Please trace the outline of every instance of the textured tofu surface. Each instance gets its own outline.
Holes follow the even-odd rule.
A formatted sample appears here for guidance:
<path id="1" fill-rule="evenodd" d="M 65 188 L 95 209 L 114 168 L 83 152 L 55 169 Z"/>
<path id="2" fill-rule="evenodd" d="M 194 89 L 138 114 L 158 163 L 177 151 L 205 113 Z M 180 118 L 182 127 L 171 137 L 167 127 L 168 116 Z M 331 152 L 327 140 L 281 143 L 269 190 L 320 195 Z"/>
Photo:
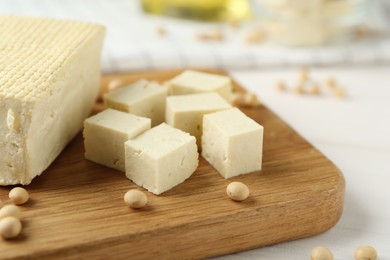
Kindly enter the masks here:
<path id="1" fill-rule="evenodd" d="M 239 175 L 261 170 L 262 162 L 263 138 L 263 127 L 236 108 L 225 110 L 205 115 L 203 119 L 202 152 L 202 156 L 225 178 L 230 178 Z"/>
<path id="2" fill-rule="evenodd" d="M 163 123 L 130 140 L 125 143 L 126 169 L 126 176 L 135 183 L 153 193 L 158 195 L 174 187 L 183 182 L 190 177 L 197 168 L 198 164 L 198 155 L 196 141 L 194 137 L 178 129 L 172 127 Z"/>
<path id="3" fill-rule="evenodd" d="M 124 143 L 128 140 L 137 136 L 138 135 L 151 128 L 151 121 L 149 118 L 145 118 L 112 109 L 107 109 L 85 120 L 83 134 L 84 138 L 85 158 L 92 161 L 123 172 L 125 171 L 125 152 Z"/>
<path id="4" fill-rule="evenodd" d="M 100 56 L 105 30 L 103 26 L 84 22 L 10 16 L 0 16 L 0 155 L 0 185 L 21 184 L 28 184 L 36 176 L 44 171 L 82 127 L 83 121 L 89 114 L 98 94 L 100 82 Z"/>

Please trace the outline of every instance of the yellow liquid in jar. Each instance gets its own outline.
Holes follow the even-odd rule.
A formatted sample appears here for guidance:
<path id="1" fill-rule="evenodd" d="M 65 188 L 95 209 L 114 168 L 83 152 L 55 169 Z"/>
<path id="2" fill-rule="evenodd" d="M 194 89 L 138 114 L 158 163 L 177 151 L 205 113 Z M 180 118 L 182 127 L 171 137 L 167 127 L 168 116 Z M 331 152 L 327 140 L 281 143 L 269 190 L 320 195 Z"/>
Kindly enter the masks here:
<path id="1" fill-rule="evenodd" d="M 237 21 L 246 19 L 250 17 L 250 5 L 248 0 L 141 0 L 142 6 L 145 12 L 154 14 L 170 16 L 182 18 L 206 21 Z"/>

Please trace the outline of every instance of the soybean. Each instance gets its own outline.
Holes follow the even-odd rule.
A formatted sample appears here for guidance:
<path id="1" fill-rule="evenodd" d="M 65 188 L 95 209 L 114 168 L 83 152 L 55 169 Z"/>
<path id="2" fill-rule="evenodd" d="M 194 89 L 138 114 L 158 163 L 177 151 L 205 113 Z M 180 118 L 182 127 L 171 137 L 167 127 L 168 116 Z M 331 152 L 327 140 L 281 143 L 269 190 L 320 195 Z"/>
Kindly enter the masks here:
<path id="1" fill-rule="evenodd" d="M 233 200 L 236 201 L 243 201 L 248 198 L 249 194 L 250 194 L 249 189 L 244 183 L 238 182 L 231 182 L 227 187 L 226 191 L 228 196 Z"/>
<path id="2" fill-rule="evenodd" d="M 21 218 L 21 211 L 19 207 L 15 205 L 6 205 L 0 209 L 0 219 L 1 219 L 5 217 L 11 216 L 16 218 L 19 219 Z"/>
<path id="3" fill-rule="evenodd" d="M 377 253 L 376 249 L 371 246 L 367 245 L 363 245 L 365 246 L 359 246 L 355 251 L 355 259 L 358 260 L 377 260 Z"/>
<path id="4" fill-rule="evenodd" d="M 327 248 L 323 247 L 316 247 L 312 249 L 311 254 L 311 260 L 334 260 L 332 252 Z"/>
<path id="5" fill-rule="evenodd" d="M 134 208 L 140 208 L 144 207 L 147 203 L 148 200 L 146 194 L 141 191 L 134 189 L 130 189 L 124 196 L 124 201 L 129 207 Z"/>
<path id="6" fill-rule="evenodd" d="M 6 239 L 13 238 L 19 235 L 22 229 L 22 226 L 20 220 L 14 217 L 8 216 L 9 217 L 2 218 L 0 221 L 0 235 L 4 238 Z"/>
<path id="7" fill-rule="evenodd" d="M 9 197 L 12 203 L 19 205 L 26 203 L 29 199 L 29 194 L 26 189 L 25 189 L 21 187 L 15 187 L 17 188 L 13 188 L 9 193 Z"/>

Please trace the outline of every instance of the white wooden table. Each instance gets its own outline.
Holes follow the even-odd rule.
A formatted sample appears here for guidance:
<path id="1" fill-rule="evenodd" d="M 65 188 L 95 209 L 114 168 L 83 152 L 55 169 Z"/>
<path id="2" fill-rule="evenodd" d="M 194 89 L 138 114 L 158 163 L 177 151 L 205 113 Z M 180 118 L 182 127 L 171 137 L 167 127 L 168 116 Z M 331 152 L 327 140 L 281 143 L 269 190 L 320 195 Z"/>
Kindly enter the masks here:
<path id="1" fill-rule="evenodd" d="M 390 181 L 390 67 L 381 66 L 313 69 L 311 75 L 321 83 L 329 76 L 335 77 L 346 90 L 348 97 L 344 99 L 337 99 L 326 95 L 318 97 L 298 95 L 290 91 L 281 93 L 275 89 L 275 83 L 279 80 L 295 83 L 299 69 L 259 70 L 231 71 L 232 76 L 247 88 L 257 93 L 264 103 L 330 159 L 340 168 L 346 179 L 346 187 L 345 208 L 341 219 L 337 225 L 329 231 L 317 236 L 223 257 L 220 259 L 273 259 L 277 260 L 294 259 L 298 260 L 310 258 L 310 250 L 316 246 L 325 246 L 331 249 L 336 259 L 352 259 L 355 248 L 360 245 L 369 244 L 377 249 L 380 260 L 390 260 L 390 191 L 389 187 Z"/>

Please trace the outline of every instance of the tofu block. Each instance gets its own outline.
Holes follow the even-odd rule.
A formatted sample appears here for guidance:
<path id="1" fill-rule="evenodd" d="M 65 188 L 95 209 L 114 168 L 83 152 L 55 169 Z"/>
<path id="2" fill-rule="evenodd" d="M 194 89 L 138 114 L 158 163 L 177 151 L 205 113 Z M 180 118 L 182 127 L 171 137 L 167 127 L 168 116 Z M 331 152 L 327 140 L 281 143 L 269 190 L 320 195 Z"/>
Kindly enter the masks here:
<path id="1" fill-rule="evenodd" d="M 183 182 L 190 177 L 197 168 L 198 164 L 198 153 L 195 138 L 187 133 L 163 123 L 130 140 L 125 143 L 126 163 L 126 176 L 135 183 L 153 193 L 158 195 L 174 187 Z"/>
<path id="2" fill-rule="evenodd" d="M 202 94 L 197 94 L 173 96 L 168 96 L 167 100 L 166 115 L 166 120 L 167 124 L 184 131 L 196 137 L 198 146 L 200 147 L 201 143 L 203 115 L 221 110 L 232 108 L 231 105 L 217 93 L 204 93 Z"/>
<path id="3" fill-rule="evenodd" d="M 168 92 L 166 88 L 156 83 L 142 79 L 132 84 L 128 85 L 106 94 L 103 96 L 104 104 L 108 107 L 140 116 L 150 118 L 152 121 L 152 126 L 155 126 L 165 121 L 165 108 L 167 93 Z"/>
<path id="4" fill-rule="evenodd" d="M 205 115 L 203 119 L 202 155 L 224 178 L 229 178 L 243 174 L 261 170 L 262 163 L 263 137 L 263 127 L 236 108 L 217 112 Z"/>
<path id="5" fill-rule="evenodd" d="M 101 70 L 100 65 L 100 57 L 105 31 L 103 26 L 84 22 L 11 16 L 0 16 L 0 185 L 29 184 L 35 176 L 40 175 L 52 162 L 82 128 L 84 119 L 89 116 L 100 89 Z"/>
<path id="6" fill-rule="evenodd" d="M 124 143 L 128 140 L 137 136 L 138 135 L 151 128 L 151 119 L 137 116 L 127 113 L 112 109 L 107 109 L 85 120 L 83 134 L 84 138 L 85 158 L 92 161 L 120 171 L 125 172 L 125 152 Z"/>
<path id="7" fill-rule="evenodd" d="M 179 75 L 175 77 L 169 81 L 169 89 L 170 95 L 175 95 L 192 94 L 208 92 L 215 92 L 219 94 L 226 100 L 230 103 L 232 98 L 232 85 L 230 77 L 215 74 L 196 71 L 190 70 L 186 70 Z"/>

